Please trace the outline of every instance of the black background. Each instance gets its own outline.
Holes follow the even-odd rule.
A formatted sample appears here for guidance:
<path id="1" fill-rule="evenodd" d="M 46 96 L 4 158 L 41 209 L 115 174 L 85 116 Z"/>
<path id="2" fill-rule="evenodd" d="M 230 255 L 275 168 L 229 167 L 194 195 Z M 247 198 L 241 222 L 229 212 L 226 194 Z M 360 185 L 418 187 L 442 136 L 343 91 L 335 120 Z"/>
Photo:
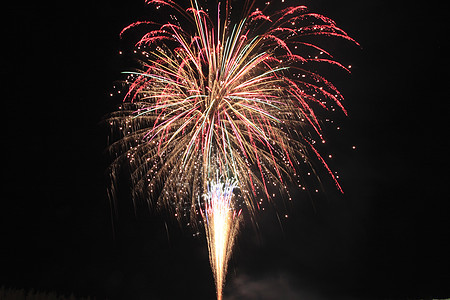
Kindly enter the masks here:
<path id="1" fill-rule="evenodd" d="M 292 208 L 278 210 L 281 221 L 270 207 L 259 215 L 257 228 L 248 222 L 241 232 L 230 265 L 225 299 L 407 299 L 450 297 L 450 258 L 448 176 L 447 81 L 445 74 L 449 59 L 443 45 L 447 42 L 446 11 L 435 2 L 323 0 L 311 1 L 285 0 L 291 4 L 307 4 L 311 10 L 328 15 L 361 44 L 360 48 L 343 43 L 335 57 L 352 66 L 352 75 L 337 76 L 335 82 L 346 98 L 345 105 L 349 112 L 349 118 L 338 117 L 341 131 L 331 128 L 327 131 L 335 157 L 332 162 L 333 169 L 339 171 L 345 194 L 341 195 L 331 187 L 313 197 L 301 192 L 295 193 Z M 109 202 L 106 196 L 107 132 L 101 120 L 121 100 L 109 97 L 114 82 L 127 66 L 118 53 L 123 47 L 118 36 L 122 28 L 136 20 L 154 16 L 155 12 L 139 1 L 95 1 L 42 3 L 11 2 L 2 11 L 1 39 L 2 109 L 2 182 L 0 254 L 0 285 L 11 288 L 33 289 L 107 299 L 214 299 L 214 283 L 209 269 L 207 249 L 203 235 L 194 238 L 189 230 L 182 228 L 165 213 L 142 211 L 136 216 L 124 190 L 120 193 L 118 218 L 112 227 Z"/>

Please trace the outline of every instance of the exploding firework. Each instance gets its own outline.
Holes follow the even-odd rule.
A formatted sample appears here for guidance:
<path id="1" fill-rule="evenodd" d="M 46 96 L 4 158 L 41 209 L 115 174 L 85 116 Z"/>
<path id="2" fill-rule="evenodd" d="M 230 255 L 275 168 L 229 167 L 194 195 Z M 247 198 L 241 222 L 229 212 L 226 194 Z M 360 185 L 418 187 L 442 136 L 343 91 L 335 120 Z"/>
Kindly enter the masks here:
<path id="1" fill-rule="evenodd" d="M 322 15 L 309 12 L 305 6 L 289 7 L 269 15 L 247 0 L 243 6 L 242 17 L 233 23 L 230 2 L 219 3 L 216 8 L 203 9 L 196 0 L 192 0 L 189 8 L 184 9 L 172 0 L 147 0 L 151 5 L 166 6 L 174 11 L 170 22 L 159 24 L 149 21 L 141 21 L 131 24 L 120 33 L 125 36 L 130 29 L 140 27 L 150 28 L 135 45 L 142 55 L 137 70 L 125 72 L 128 76 L 124 83 L 127 89 L 123 105 L 107 119 L 119 138 L 109 147 L 115 158 L 111 168 L 112 177 L 120 165 L 127 164 L 131 171 L 134 200 L 140 195 L 157 206 L 171 210 L 177 218 L 203 219 L 219 300 L 226 273 L 226 267 L 238 227 L 240 207 L 244 205 L 252 216 L 264 198 L 270 200 L 273 190 L 286 191 L 287 181 L 298 175 L 301 166 L 312 161 L 319 161 L 336 183 L 337 189 L 342 190 L 330 168 L 314 146 L 315 138 L 324 141 L 318 111 L 334 110 L 335 105 L 347 114 L 342 104 L 343 97 L 333 84 L 312 69 L 318 63 L 328 63 L 348 71 L 346 67 L 334 60 L 331 54 L 313 41 L 315 36 L 342 38 L 357 43 L 330 19 Z"/>

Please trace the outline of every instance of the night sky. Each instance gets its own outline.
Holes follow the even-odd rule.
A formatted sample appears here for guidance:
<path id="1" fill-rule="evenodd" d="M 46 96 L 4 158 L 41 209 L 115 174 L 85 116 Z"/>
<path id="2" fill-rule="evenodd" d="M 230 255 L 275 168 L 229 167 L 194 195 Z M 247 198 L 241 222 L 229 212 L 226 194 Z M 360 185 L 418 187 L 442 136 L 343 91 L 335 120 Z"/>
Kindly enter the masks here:
<path id="1" fill-rule="evenodd" d="M 338 172 L 345 193 L 341 195 L 327 180 L 323 171 L 325 190 L 312 196 L 300 191 L 293 193 L 294 203 L 290 208 L 268 208 L 258 215 L 258 227 L 247 221 L 240 234 L 230 263 L 225 295 L 226 300 L 243 299 L 409 299 L 450 297 L 450 271 L 449 166 L 447 69 L 448 61 L 444 48 L 448 42 L 447 13 L 441 4 L 428 1 L 285 0 L 290 3 L 307 4 L 311 10 L 328 16 L 361 44 L 362 48 L 339 42 L 334 55 L 346 65 L 352 64 L 352 75 L 332 71 L 334 82 L 344 95 L 349 118 L 337 115 L 335 119 L 341 129 L 327 128 L 330 150 L 334 157 L 330 166 Z M 167 213 L 141 210 L 136 216 L 125 188 L 119 191 L 118 214 L 113 227 L 106 190 L 107 146 L 107 129 L 101 121 L 121 99 L 109 96 L 114 81 L 122 78 L 120 72 L 131 66 L 118 52 L 125 47 L 118 36 L 121 29 L 132 22 L 155 14 L 141 1 L 99 1 L 15 2 L 2 8 L 1 34 L 2 114 L 2 189 L 0 205 L 0 287 L 31 289 L 107 299 L 215 299 L 215 290 L 204 236 L 193 237 L 193 232 L 178 225 Z"/>

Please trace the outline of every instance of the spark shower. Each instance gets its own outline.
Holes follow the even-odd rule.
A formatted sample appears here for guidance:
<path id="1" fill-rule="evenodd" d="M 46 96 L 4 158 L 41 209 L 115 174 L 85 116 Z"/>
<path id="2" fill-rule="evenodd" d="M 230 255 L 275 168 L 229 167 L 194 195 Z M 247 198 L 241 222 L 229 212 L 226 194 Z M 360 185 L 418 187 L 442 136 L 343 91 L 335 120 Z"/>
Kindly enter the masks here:
<path id="1" fill-rule="evenodd" d="M 124 166 L 131 172 L 133 200 L 144 199 L 153 207 L 170 210 L 177 219 L 205 229 L 218 300 L 222 300 L 222 291 L 226 277 L 227 265 L 242 218 L 240 213 L 244 208 L 253 217 L 263 201 L 270 201 L 277 194 L 289 196 L 287 184 L 301 182 L 302 167 L 314 168 L 313 163 L 327 171 L 338 189 L 342 191 L 337 179 L 315 146 L 316 140 L 324 143 L 320 115 L 335 108 L 347 114 L 342 104 L 343 97 L 336 87 L 313 68 L 319 64 L 329 64 L 349 72 L 348 68 L 337 61 L 318 41 L 325 38 L 336 37 L 358 44 L 332 20 L 320 14 L 309 12 L 305 6 L 285 7 L 270 13 L 272 4 L 268 1 L 258 8 L 253 1 L 245 1 L 239 9 L 233 8 L 231 1 L 225 0 L 214 5 L 194 0 L 186 8 L 171 0 L 146 0 L 148 4 L 168 14 L 170 21 L 159 23 L 153 20 L 138 21 L 121 30 L 121 38 L 137 31 L 142 33 L 135 45 L 138 68 L 124 72 L 126 78 L 122 83 L 125 96 L 119 108 L 108 117 L 113 143 L 108 147 L 113 157 L 110 172 L 113 183 L 110 192 L 113 196 L 117 172 Z M 275 6 L 284 5 L 283 0 Z"/>

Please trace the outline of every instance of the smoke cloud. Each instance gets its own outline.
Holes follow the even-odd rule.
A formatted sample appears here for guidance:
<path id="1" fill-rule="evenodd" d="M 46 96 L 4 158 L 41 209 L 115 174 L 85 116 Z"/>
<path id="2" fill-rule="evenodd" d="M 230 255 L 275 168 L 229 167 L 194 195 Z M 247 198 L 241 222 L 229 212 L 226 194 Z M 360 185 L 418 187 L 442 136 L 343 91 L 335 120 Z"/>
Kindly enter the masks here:
<path id="1" fill-rule="evenodd" d="M 251 277 L 247 275 L 239 275 L 229 282 L 224 295 L 224 300 L 277 300 L 281 299 L 288 300 L 297 300 L 301 299 L 314 300 L 323 300 L 324 298 L 303 289 L 295 283 L 295 281 L 292 276 L 287 273 L 277 273 L 273 274 L 267 274 L 261 277 Z"/>

